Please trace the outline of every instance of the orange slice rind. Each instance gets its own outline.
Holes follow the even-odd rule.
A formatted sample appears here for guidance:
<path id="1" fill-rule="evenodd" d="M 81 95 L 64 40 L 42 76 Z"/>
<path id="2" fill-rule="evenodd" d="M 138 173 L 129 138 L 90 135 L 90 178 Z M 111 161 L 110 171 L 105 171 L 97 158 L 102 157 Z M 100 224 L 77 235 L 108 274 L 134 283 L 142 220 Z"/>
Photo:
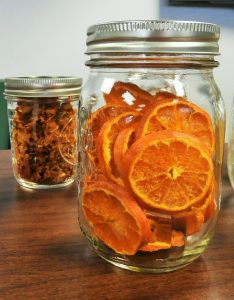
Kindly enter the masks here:
<path id="1" fill-rule="evenodd" d="M 129 82 L 124 82 L 118 81 L 116 82 L 115 82 L 109 94 L 104 94 L 104 98 L 107 104 L 114 105 L 123 105 L 132 109 L 133 110 L 141 111 L 145 109 L 153 100 L 154 102 L 154 98 L 151 94 L 134 84 Z"/>
<path id="2" fill-rule="evenodd" d="M 117 137 L 114 144 L 114 151 L 113 149 L 114 161 L 116 166 L 119 172 L 119 174 L 123 174 L 122 165 L 123 167 L 123 161 L 126 153 L 130 147 L 133 143 L 135 139 L 136 124 L 133 124 L 133 125 L 126 128 L 121 131 L 120 132 Z"/>

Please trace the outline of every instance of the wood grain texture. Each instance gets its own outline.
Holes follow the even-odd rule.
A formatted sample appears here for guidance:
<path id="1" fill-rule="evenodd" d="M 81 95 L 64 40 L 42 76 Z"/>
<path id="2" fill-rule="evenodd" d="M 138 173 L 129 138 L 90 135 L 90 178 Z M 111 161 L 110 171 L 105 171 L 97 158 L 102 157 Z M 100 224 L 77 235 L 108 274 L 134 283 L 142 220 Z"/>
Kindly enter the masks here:
<path id="1" fill-rule="evenodd" d="M 9 151 L 0 151 L 0 299 L 25 299 L 139 299 L 193 299 L 228 300 L 234 299 L 234 193 L 230 185 L 226 173 L 224 177 L 222 209 L 214 237 L 204 254 L 192 264 L 181 270 L 166 274 L 155 275 L 133 273 L 119 269 L 104 261 L 95 254 L 88 242 L 82 235 L 79 229 L 77 218 L 77 192 L 76 185 L 61 189 L 45 191 L 37 191 L 25 190 L 18 185 L 13 177 Z"/>

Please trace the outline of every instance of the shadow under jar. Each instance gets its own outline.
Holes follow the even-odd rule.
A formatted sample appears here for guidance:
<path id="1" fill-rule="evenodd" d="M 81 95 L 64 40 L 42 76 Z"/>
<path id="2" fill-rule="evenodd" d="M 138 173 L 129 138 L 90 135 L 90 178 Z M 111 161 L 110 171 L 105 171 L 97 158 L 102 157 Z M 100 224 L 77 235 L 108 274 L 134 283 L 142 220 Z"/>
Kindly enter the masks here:
<path id="1" fill-rule="evenodd" d="M 171 271 L 183 267 L 199 256 L 205 249 L 213 233 L 220 207 L 221 171 L 223 152 L 225 115 L 223 102 L 213 76 L 213 68 L 219 64 L 213 59 L 218 52 L 219 26 L 212 24 L 193 22 L 167 21 L 122 21 L 91 26 L 88 30 L 87 49 L 90 59 L 86 64 L 90 69 L 90 75 L 82 90 L 82 99 L 80 111 L 79 146 L 80 167 L 79 172 L 79 219 L 81 230 L 90 241 L 98 255 L 114 265 L 133 271 L 158 273 Z"/>
<path id="2" fill-rule="evenodd" d="M 21 77 L 17 78 L 7 78 L 5 81 L 5 96 L 7 101 L 10 131 L 12 159 L 14 174 L 16 179 L 22 186 L 30 188 L 38 188 L 42 189 L 62 187 L 73 182 L 76 175 L 77 151 L 77 130 L 78 104 L 81 86 L 81 79 L 73 77 Z"/>

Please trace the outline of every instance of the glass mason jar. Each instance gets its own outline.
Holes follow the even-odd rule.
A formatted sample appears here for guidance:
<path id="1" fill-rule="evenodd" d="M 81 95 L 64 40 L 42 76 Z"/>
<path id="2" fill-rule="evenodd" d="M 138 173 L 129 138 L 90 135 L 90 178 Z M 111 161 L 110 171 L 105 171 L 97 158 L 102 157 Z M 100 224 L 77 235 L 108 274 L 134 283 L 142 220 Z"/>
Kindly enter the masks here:
<path id="1" fill-rule="evenodd" d="M 88 29 L 87 52 L 91 57 L 87 64 L 90 68 L 90 75 L 82 90 L 80 113 L 79 138 L 79 220 L 81 229 L 92 244 L 97 254 L 112 264 L 132 271 L 157 273 L 170 271 L 183 267 L 199 256 L 205 249 L 213 233 L 220 205 L 221 171 L 223 153 L 225 112 L 223 102 L 213 76 L 213 68 L 219 66 L 213 57 L 218 54 L 219 27 L 213 24 L 173 21 L 124 21 L 94 25 Z"/>
<path id="2" fill-rule="evenodd" d="M 16 180 L 24 187 L 45 189 L 65 186 L 73 182 L 76 175 L 77 149 L 77 133 L 78 103 L 81 86 L 81 79 L 73 77 L 19 77 L 5 79 L 5 95 L 7 102 L 9 121 L 13 169 Z"/>
<path id="3" fill-rule="evenodd" d="M 227 166 L 229 179 L 232 186 L 234 189 L 234 98 L 233 100 L 231 110 L 230 121 L 230 125 L 228 141 L 227 160 Z"/>

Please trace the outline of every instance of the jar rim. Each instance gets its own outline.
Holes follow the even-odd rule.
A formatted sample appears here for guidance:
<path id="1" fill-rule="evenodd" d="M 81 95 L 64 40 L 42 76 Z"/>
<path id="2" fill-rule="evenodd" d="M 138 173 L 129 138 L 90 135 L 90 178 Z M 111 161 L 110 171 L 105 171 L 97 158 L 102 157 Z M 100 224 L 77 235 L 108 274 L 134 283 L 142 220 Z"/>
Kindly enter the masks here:
<path id="1" fill-rule="evenodd" d="M 121 53 L 125 52 L 132 53 L 163 53 L 167 54 L 171 53 L 180 54 L 206 54 L 219 55 L 219 49 L 218 42 L 220 34 L 220 27 L 215 24 L 202 22 L 190 21 L 164 20 L 128 20 L 126 21 L 119 21 L 96 24 L 89 27 L 87 31 L 87 49 L 86 54 L 103 53 L 112 53 L 110 52 Z"/>
<path id="2" fill-rule="evenodd" d="M 5 79 L 5 90 L 4 92 L 5 96 L 33 97 L 43 97 L 41 98 L 51 97 L 66 96 L 79 95 L 81 90 L 82 83 L 82 79 L 78 77 L 58 76 L 30 76 L 28 77 L 10 77 Z"/>

